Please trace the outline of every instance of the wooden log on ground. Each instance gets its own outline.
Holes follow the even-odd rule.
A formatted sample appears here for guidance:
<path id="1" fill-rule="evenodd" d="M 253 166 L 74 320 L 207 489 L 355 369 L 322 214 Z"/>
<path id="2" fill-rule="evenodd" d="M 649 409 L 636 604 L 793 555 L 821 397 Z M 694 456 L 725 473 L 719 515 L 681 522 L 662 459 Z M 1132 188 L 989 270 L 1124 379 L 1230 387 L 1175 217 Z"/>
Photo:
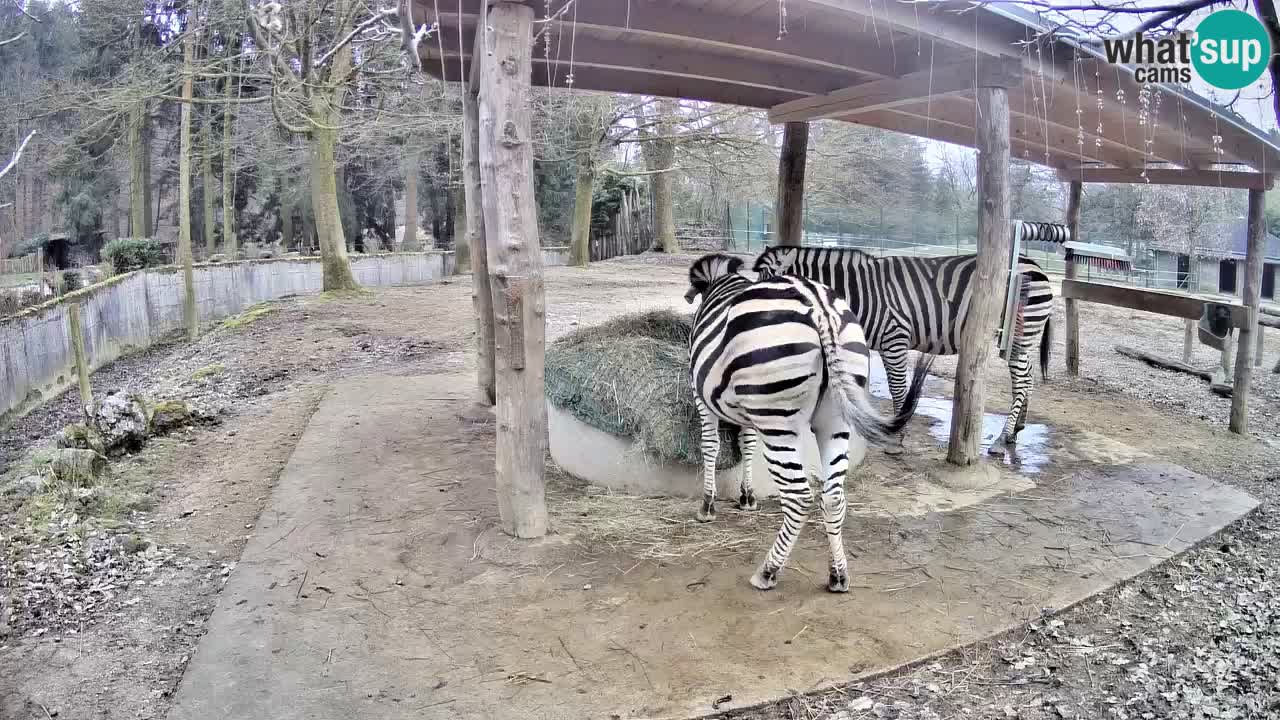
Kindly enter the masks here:
<path id="1" fill-rule="evenodd" d="M 544 480 L 547 433 L 547 416 L 544 386 L 545 314 L 542 265 L 534 194 L 530 104 L 534 10 L 528 5 L 500 1 L 489 8 L 487 23 L 479 23 L 490 32 L 489 51 L 480 69 L 479 116 L 479 146 L 485 233 L 495 320 L 495 356 L 497 408 L 496 455 L 497 495 L 501 525 L 506 533 L 525 539 L 545 536 L 548 527 Z"/>
<path id="2" fill-rule="evenodd" d="M 1246 434 L 1248 425 L 1248 400 L 1252 377 L 1252 354 L 1254 350 L 1254 333 L 1258 331 L 1258 323 L 1264 254 L 1267 234 L 1264 221 L 1265 191 L 1260 189 L 1250 189 L 1249 193 L 1247 230 L 1248 238 L 1245 273 L 1242 295 L 1243 303 L 1248 311 L 1247 319 L 1238 329 L 1239 337 L 1235 362 L 1234 387 L 1229 425 L 1229 429 L 1236 434 Z"/>
<path id="3" fill-rule="evenodd" d="M 1259 314 L 1258 323 L 1261 326 L 1280 329 L 1280 317 L 1268 316 Z"/>
<path id="4" fill-rule="evenodd" d="M 1010 234 L 1008 172 L 1010 149 L 1010 132 L 1008 90 L 1004 87 L 983 86 L 980 78 L 976 92 L 977 186 L 979 205 L 978 238 L 976 267 L 970 284 L 972 296 L 960 335 L 953 398 L 953 421 L 950 433 L 947 460 L 954 465 L 967 466 L 978 462 L 982 436 L 985 390 L 985 371 L 1000 306 L 1004 299 L 1011 239 Z"/>
<path id="5" fill-rule="evenodd" d="M 1076 299 L 1066 298 L 1065 303 L 1066 330 L 1065 335 L 1066 368 L 1070 376 L 1079 376 L 1079 309 Z M 1069 183 L 1069 190 L 1066 223 L 1070 231 L 1071 240 L 1077 241 L 1082 197 L 1082 181 L 1074 180 Z M 1065 267 L 1065 278 L 1070 279 L 1076 278 L 1076 266 L 1068 249 Z"/>
<path id="6" fill-rule="evenodd" d="M 1212 382 L 1212 372 L 1197 368 L 1184 362 L 1164 357 L 1123 345 L 1116 345 L 1115 350 L 1120 354 L 1144 362 L 1154 367 L 1182 373 L 1194 376 L 1205 382 Z"/>
<path id="7" fill-rule="evenodd" d="M 808 122 L 786 122 L 779 161 L 777 193 L 776 224 L 778 235 L 778 245 L 800 246 L 803 235 L 803 217 L 804 185 L 809 127 Z"/>

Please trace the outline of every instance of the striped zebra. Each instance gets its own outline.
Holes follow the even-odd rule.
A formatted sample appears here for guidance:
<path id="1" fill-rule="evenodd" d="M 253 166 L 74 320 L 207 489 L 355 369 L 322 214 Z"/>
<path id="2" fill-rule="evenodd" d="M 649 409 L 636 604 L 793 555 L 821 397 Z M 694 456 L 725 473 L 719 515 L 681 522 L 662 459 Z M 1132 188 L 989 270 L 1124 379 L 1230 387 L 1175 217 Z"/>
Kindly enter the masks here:
<path id="1" fill-rule="evenodd" d="M 855 319 L 864 327 L 870 347 L 880 353 L 895 408 L 902 408 L 908 390 L 907 363 L 909 350 L 942 355 L 956 354 L 971 296 L 970 285 L 976 266 L 976 255 L 940 257 L 876 257 L 856 249 L 826 249 L 776 246 L 766 249 L 753 265 L 761 280 L 784 274 L 798 275 L 829 286 L 853 307 Z M 1053 295 L 1049 280 L 1038 264 L 1023 256 L 1019 263 L 1020 286 L 1012 340 L 1007 359 L 1012 382 L 1012 407 L 1000 436 L 991 444 L 990 452 L 998 452 L 1000 444 L 1015 444 L 1017 433 L 1024 427 L 1032 386 L 1030 355 L 1038 342 L 1041 375 L 1046 378 L 1051 348 L 1051 316 Z"/>
<path id="2" fill-rule="evenodd" d="M 852 450 L 860 461 L 865 441 L 883 442 L 906 425 L 915 409 L 932 358 L 922 358 L 901 409 L 893 418 L 883 418 L 872 408 L 867 390 L 870 356 L 861 331 L 848 306 L 828 288 L 802 278 L 790 277 L 754 282 L 740 274 L 743 261 L 720 253 L 700 257 L 689 269 L 688 303 L 701 293 L 703 299 L 693 318 L 690 351 L 690 380 L 702 425 L 701 446 L 704 495 L 699 520 L 713 520 L 720 421 L 739 426 L 744 440 L 744 463 L 749 469 L 755 438 L 758 433 L 768 468 L 780 491 L 784 522 L 765 560 L 749 581 L 758 589 L 773 589 L 813 503 L 813 491 L 803 467 L 802 432 L 813 431 L 821 456 L 821 503 L 831 554 L 828 589 L 835 593 L 848 591 L 847 563 L 841 538 L 846 508 L 844 482 Z M 744 472 L 740 505 L 755 506 L 749 472 Z"/>

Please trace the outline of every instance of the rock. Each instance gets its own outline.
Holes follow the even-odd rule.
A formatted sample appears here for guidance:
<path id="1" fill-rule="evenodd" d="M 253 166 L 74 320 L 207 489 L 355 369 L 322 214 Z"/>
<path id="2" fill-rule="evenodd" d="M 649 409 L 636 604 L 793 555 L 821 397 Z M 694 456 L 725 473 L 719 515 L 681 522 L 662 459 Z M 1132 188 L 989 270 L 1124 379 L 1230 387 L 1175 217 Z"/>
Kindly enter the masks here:
<path id="1" fill-rule="evenodd" d="M 861 712 L 872 709 L 876 703 L 872 698 L 866 696 L 862 696 L 855 699 L 849 703 L 848 708 L 850 711 Z"/>
<path id="2" fill-rule="evenodd" d="M 107 462 L 104 456 L 92 450 L 72 448 L 61 448 L 52 452 L 46 461 L 46 466 L 60 482 L 79 487 L 92 487 L 106 470 Z"/>
<path id="3" fill-rule="evenodd" d="M 84 423 L 73 423 L 63 428 L 55 438 L 57 446 L 63 448 L 86 449 L 105 455 L 106 449 L 104 441 L 100 433 Z"/>
<path id="4" fill-rule="evenodd" d="M 148 436 L 149 420 L 146 404 L 140 397 L 132 394 L 115 393 L 108 395 L 100 401 L 96 403 L 92 411 L 91 423 L 101 436 L 104 447 L 108 454 L 137 452 L 145 443 Z"/>
<path id="5" fill-rule="evenodd" d="M 224 262 L 226 259 L 226 255 L 222 253 L 217 253 L 209 255 L 208 262 L 213 263 Z"/>
<path id="6" fill-rule="evenodd" d="M 151 408 L 149 427 L 150 434 L 155 435 L 167 433 L 174 429 L 192 424 L 195 419 L 195 415 L 192 409 L 184 400 L 165 400 L 157 403 Z"/>
<path id="7" fill-rule="evenodd" d="M 28 498 L 40 492 L 45 486 L 45 477 L 38 475 L 29 475 L 18 479 L 5 488 L 5 494 L 10 494 L 22 498 Z"/>

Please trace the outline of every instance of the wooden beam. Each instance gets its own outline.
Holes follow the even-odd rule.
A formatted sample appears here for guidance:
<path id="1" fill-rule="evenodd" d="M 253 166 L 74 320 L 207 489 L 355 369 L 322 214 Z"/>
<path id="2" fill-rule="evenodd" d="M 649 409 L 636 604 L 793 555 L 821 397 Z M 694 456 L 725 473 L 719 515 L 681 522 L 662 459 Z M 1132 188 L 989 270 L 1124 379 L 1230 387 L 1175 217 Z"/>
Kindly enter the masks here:
<path id="1" fill-rule="evenodd" d="M 1238 171 L 1185 169 L 1177 168 L 1147 168 L 1144 175 L 1143 168 L 1115 168 L 1082 167 L 1058 170 L 1060 180 L 1094 183 L 1149 183 L 1155 185 L 1179 185 L 1258 190 L 1272 189 L 1275 181 L 1275 174 Z"/>
<path id="2" fill-rule="evenodd" d="M 1017 58 L 1003 57 L 980 58 L 974 65 L 955 65 L 919 71 L 896 78 L 887 78 L 840 89 L 824 94 L 783 103 L 770 109 L 769 120 L 773 123 L 804 121 L 842 116 L 855 116 L 859 113 L 875 111 L 914 103 L 920 100 L 961 93 L 971 93 L 976 86 L 1011 87 L 1021 83 L 1021 62 Z"/>
<path id="3" fill-rule="evenodd" d="M 1189 319 L 1198 321 L 1202 315 L 1206 302 L 1216 302 L 1185 294 L 1102 283 L 1077 280 L 1063 280 L 1061 293 L 1063 298 L 1103 304 L 1169 316 Z M 1220 303 L 1230 308 L 1232 327 L 1240 327 L 1247 319 L 1247 309 L 1241 304 Z"/>
<path id="4" fill-rule="evenodd" d="M 797 69 L 819 69 L 877 77 L 892 77 L 920 69 L 921 63 L 914 47 L 904 47 L 896 54 L 873 43 L 850 42 L 850 35 L 833 32 L 815 25 L 779 37 L 778 30 L 751 17 L 737 17 L 693 7 L 677 6 L 670 1 L 637 3 L 613 2 L 583 2 L 566 15 L 559 16 L 549 23 L 540 18 L 535 27 L 538 34 L 550 30 L 553 39 L 575 37 L 591 34 L 677 44 L 691 49 L 725 52 L 790 66 Z M 455 35 L 458 19 L 455 2 L 451 8 L 441 3 L 440 23 Z M 465 0 L 462 21 L 467 27 L 475 24 L 478 5 L 474 0 Z"/>
<path id="5" fill-rule="evenodd" d="M 479 117 L 479 152 L 486 244 L 495 317 L 496 435 L 497 497 L 502 530 L 519 538 L 541 538 L 548 530 L 544 482 L 547 424 L 544 384 L 545 310 L 541 259 L 533 180 L 530 96 L 533 8 L 503 1 L 489 8 L 490 50 L 480 68 Z"/>
<path id="6" fill-rule="evenodd" d="M 803 233 L 803 218 L 804 186 L 809 126 L 808 122 L 786 122 L 779 161 L 775 223 L 778 245 L 800 246 Z"/>
<path id="7" fill-rule="evenodd" d="M 464 183 L 465 238 L 470 249 L 470 267 L 465 269 L 471 273 L 473 310 L 476 322 L 476 339 L 478 402 L 489 408 L 496 403 L 495 374 L 495 353 L 493 300 L 489 274 L 488 255 L 484 226 L 484 212 L 479 153 L 479 109 L 478 104 L 479 74 L 474 71 L 463 95 L 462 176 Z M 483 63 L 483 54 L 476 54 L 472 69 L 476 72 Z M 457 272 L 463 272 L 464 268 L 458 267 Z"/>
<path id="8" fill-rule="evenodd" d="M 1005 295 L 1010 244 L 1008 167 L 1010 150 L 1008 93 L 1004 87 L 982 87 L 977 90 L 977 191 L 979 206 L 977 256 L 975 272 L 970 282 L 971 297 L 960 335 L 954 390 L 952 422 L 947 459 L 952 464 L 966 466 L 978 462 L 983 426 L 986 365 L 1000 305 Z"/>
<path id="9" fill-rule="evenodd" d="M 1066 335 L 1065 339 L 1066 351 L 1066 364 L 1069 375 L 1078 378 L 1080 366 L 1079 335 L 1079 310 L 1075 299 L 1069 297 L 1065 302 Z M 1079 241 L 1079 225 L 1082 196 L 1082 183 L 1073 180 L 1069 185 L 1066 223 L 1070 232 L 1071 240 Z M 1077 267 L 1068 250 L 1065 266 L 1066 279 L 1075 279 Z"/>
<path id="10" fill-rule="evenodd" d="M 1258 321 L 1263 264 L 1267 235 L 1264 215 L 1265 201 L 1265 190 L 1252 188 L 1249 192 L 1247 220 L 1247 248 L 1242 300 L 1248 312 L 1246 321 L 1238 328 L 1238 345 L 1235 361 L 1234 386 L 1229 424 L 1229 429 L 1236 434 L 1247 435 L 1248 423 L 1248 403 L 1253 369 L 1254 333 L 1259 332 Z"/>

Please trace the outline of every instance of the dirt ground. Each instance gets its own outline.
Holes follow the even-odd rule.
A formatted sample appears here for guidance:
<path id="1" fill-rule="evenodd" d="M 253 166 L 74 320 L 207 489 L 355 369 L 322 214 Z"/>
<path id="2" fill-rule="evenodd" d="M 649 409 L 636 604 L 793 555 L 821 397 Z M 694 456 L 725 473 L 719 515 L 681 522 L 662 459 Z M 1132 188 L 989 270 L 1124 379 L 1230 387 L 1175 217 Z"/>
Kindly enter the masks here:
<path id="1" fill-rule="evenodd" d="M 1280 602 L 1274 597 L 1280 573 L 1280 516 L 1275 504 L 1280 470 L 1280 377 L 1261 372 L 1250 415 L 1252 438 L 1240 438 L 1225 432 L 1227 400 L 1211 397 L 1201 381 L 1149 368 L 1114 354 L 1115 343 L 1178 354 L 1183 330 L 1177 320 L 1087 305 L 1082 328 L 1084 378 L 1066 379 L 1059 331 L 1050 383 L 1036 391 L 1029 420 L 1083 428 L 1244 489 L 1265 502 L 1261 509 L 1198 550 L 1054 619 L 887 677 L 824 695 L 799 695 L 738 717 L 1024 717 L 1265 717 L 1280 714 L 1274 678 L 1280 671 Z M 157 548 L 155 562 L 74 623 L 62 616 L 13 616 L 0 644 L 0 718 L 164 718 L 193 648 L 248 537 L 255 533 L 275 481 L 329 381 L 369 374 L 411 375 L 448 370 L 470 372 L 473 339 L 469 279 L 429 287 L 385 289 L 348 299 L 294 298 L 272 303 L 265 314 L 207 332 L 195 345 L 171 344 L 127 358 L 94 375 L 95 388 L 193 396 L 222 408 L 221 422 L 157 441 L 116 471 L 149 479 L 154 504 L 128 521 Z M 670 304 L 683 293 L 688 258 L 641 257 L 600 263 L 589 271 L 556 268 L 547 270 L 549 336 L 617 314 Z M 29 446 L 45 441 L 75 414 L 75 398 L 64 397 L 31 414 L 0 437 L 0 464 L 14 462 Z M 1007 371 L 994 360 L 988 368 L 991 411 L 1007 406 Z M 13 593 L 19 579 L 6 552 L 0 592 Z M 1271 366 L 1280 355 L 1280 333 L 1269 333 L 1266 358 Z M 955 363 L 941 358 L 934 371 L 946 377 Z M 1209 366 L 1213 357 L 1201 350 L 1196 362 Z"/>

